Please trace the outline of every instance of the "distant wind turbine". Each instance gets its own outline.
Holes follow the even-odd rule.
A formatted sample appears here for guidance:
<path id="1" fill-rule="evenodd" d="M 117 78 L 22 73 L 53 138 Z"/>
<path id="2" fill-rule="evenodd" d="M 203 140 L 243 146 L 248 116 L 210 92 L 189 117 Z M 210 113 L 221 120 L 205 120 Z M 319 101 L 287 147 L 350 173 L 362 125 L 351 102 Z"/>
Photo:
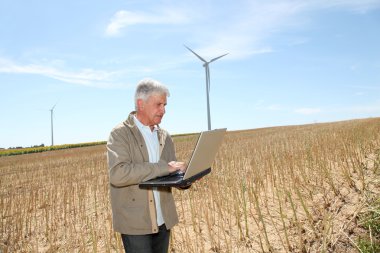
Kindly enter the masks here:
<path id="1" fill-rule="evenodd" d="M 203 62 L 204 62 L 203 66 L 205 67 L 206 81 L 206 89 L 207 103 L 207 107 L 208 125 L 208 130 L 211 130 L 211 124 L 210 107 L 209 101 L 210 83 L 210 76 L 209 65 L 210 63 L 219 59 L 228 54 L 228 53 L 222 55 L 212 59 L 209 61 L 207 61 L 197 54 L 191 49 L 185 45 L 184 46 L 196 56 Z"/>
<path id="2" fill-rule="evenodd" d="M 54 140 L 53 129 L 53 115 L 54 109 L 57 104 L 57 103 L 50 109 L 51 115 L 51 146 L 55 145 L 54 144 Z"/>

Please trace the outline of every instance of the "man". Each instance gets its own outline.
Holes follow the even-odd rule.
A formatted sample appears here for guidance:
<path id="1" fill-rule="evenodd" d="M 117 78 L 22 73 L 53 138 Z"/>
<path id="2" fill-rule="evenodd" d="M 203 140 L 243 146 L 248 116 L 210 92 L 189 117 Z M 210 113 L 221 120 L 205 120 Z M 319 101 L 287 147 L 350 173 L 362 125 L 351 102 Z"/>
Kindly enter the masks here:
<path id="1" fill-rule="evenodd" d="M 173 197 L 170 188 L 142 189 L 137 185 L 141 182 L 178 171 L 183 173 L 186 169 L 185 163 L 176 161 L 174 145 L 170 135 L 164 130 L 160 128 L 159 124 L 164 116 L 167 103 L 167 98 L 170 94 L 167 88 L 157 81 L 149 79 L 143 79 L 137 86 L 135 94 L 135 111 L 129 114 L 128 119 L 116 126 L 111 132 L 107 144 L 111 202 L 113 217 L 113 224 L 114 230 L 121 233 L 123 244 L 126 252 L 162 253 L 168 251 L 170 233 L 170 229 L 178 222 L 178 218 Z"/>

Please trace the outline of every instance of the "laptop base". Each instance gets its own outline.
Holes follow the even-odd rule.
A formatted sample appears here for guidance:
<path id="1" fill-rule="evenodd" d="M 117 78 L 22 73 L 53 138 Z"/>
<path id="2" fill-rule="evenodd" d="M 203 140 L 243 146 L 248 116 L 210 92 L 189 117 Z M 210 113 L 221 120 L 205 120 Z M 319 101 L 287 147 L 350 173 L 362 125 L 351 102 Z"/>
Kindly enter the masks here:
<path id="1" fill-rule="evenodd" d="M 185 187 L 191 185 L 194 181 L 198 180 L 211 172 L 211 168 L 209 168 L 189 178 L 184 180 L 183 178 L 183 174 L 177 175 L 179 174 L 175 174 L 161 177 L 153 179 L 140 183 L 139 186 L 141 188 L 162 187 Z"/>

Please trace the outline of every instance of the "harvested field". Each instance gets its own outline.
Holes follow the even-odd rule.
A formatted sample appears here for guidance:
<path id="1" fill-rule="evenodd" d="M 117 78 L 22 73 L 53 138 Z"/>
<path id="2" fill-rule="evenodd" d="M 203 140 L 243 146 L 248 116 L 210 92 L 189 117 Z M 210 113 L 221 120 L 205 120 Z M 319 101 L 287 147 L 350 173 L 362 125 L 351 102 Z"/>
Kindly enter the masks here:
<path id="1" fill-rule="evenodd" d="M 359 220 L 360 215 L 368 210 L 380 197 L 380 118 L 298 126 L 278 127 L 228 132 L 212 168 L 212 173 L 185 191 L 173 190 L 181 222 L 172 231 L 171 252 L 358 252 L 357 240 L 365 231 Z M 111 212 L 108 193 L 109 187 L 105 145 L 14 156 L 0 157 L 0 252 L 123 252 L 120 236 L 112 231 Z M 174 137 L 179 160 L 186 160 L 194 147 L 196 135 Z"/>

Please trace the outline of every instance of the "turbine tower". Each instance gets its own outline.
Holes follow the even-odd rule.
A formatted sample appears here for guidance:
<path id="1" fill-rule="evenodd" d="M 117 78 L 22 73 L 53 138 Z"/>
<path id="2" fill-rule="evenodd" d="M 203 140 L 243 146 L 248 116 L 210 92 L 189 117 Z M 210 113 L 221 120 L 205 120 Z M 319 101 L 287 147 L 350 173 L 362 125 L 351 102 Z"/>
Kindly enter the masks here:
<path id="1" fill-rule="evenodd" d="M 54 144 L 53 129 L 53 115 L 54 109 L 56 105 L 56 104 L 50 109 L 51 115 L 51 146 L 55 145 Z"/>
<path id="2" fill-rule="evenodd" d="M 211 125 L 210 106 L 209 101 L 210 83 L 210 77 L 209 64 L 214 61 L 215 61 L 228 54 L 228 53 L 222 55 L 214 58 L 209 61 L 207 61 L 197 54 L 191 49 L 185 45 L 184 46 L 196 56 L 203 62 L 204 62 L 203 66 L 205 67 L 206 81 L 206 88 L 207 106 L 208 125 L 208 130 L 211 130 Z"/>

